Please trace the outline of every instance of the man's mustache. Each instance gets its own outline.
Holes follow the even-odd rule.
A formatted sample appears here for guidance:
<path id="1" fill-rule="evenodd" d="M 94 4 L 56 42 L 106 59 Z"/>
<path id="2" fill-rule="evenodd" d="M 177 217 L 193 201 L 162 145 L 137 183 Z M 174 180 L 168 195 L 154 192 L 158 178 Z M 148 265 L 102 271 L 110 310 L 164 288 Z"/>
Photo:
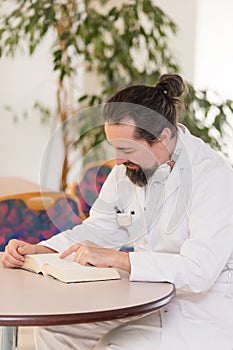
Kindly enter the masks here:
<path id="1" fill-rule="evenodd" d="M 127 166 L 131 166 L 136 165 L 137 167 L 137 164 L 132 162 L 126 161 L 128 162 L 124 162 L 123 165 Z"/>

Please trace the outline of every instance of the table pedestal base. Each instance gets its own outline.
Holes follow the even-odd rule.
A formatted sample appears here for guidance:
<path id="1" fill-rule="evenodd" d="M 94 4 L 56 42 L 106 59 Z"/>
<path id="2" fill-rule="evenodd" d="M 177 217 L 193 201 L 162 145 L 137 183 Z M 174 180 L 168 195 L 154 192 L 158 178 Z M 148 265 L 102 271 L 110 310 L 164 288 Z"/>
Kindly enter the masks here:
<path id="1" fill-rule="evenodd" d="M 18 327 L 2 327 L 2 350 L 18 350 Z"/>

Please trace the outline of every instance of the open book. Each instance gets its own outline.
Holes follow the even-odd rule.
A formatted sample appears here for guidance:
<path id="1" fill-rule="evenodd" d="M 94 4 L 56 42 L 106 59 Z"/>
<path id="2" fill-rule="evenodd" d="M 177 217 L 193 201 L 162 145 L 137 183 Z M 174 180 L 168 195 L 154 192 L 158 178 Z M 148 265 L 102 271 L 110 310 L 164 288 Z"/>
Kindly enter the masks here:
<path id="1" fill-rule="evenodd" d="M 22 268 L 36 273 L 41 273 L 46 276 L 51 276 L 65 283 L 78 282 L 96 281 L 101 280 L 120 279 L 120 276 L 118 272 L 115 268 L 102 268 L 91 266 L 84 266 L 79 264 L 73 260 L 74 258 L 73 254 L 64 259 L 59 258 L 59 253 L 44 254 L 25 255 L 25 261 Z"/>

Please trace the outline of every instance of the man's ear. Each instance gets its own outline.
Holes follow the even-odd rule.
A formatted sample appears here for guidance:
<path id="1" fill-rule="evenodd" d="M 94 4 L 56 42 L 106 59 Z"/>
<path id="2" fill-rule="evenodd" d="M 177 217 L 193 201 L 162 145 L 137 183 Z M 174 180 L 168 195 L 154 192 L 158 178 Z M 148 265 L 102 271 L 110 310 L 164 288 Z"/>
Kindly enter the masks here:
<path id="1" fill-rule="evenodd" d="M 160 133 L 159 141 L 163 143 L 165 146 L 169 146 L 168 145 L 170 141 L 172 136 L 171 131 L 169 128 L 164 128 L 161 134 Z"/>

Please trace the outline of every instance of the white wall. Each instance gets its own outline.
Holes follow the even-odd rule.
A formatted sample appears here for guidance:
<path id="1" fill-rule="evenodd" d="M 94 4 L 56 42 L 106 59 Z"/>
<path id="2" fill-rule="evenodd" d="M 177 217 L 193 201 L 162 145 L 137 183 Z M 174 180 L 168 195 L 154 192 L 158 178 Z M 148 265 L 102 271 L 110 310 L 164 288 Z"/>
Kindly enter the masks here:
<path id="1" fill-rule="evenodd" d="M 197 0 L 159 0 L 154 2 L 162 8 L 164 12 L 170 16 L 177 25 L 178 30 L 176 36 L 171 39 L 170 45 L 172 49 L 178 63 L 181 69 L 181 73 L 186 80 L 193 83 L 194 75 L 195 53 L 195 42 L 197 19 Z"/>
<path id="2" fill-rule="evenodd" d="M 218 0 L 214 1 L 210 0 L 198 0 L 197 32 L 196 39 L 195 66 L 195 78 L 194 83 L 196 87 L 207 89 L 216 92 L 221 100 L 230 98 L 229 99 L 233 100 L 233 90 L 232 86 L 233 72 L 233 47 L 232 43 L 233 33 L 233 23 L 232 19 L 233 9 L 233 0 Z M 233 133 L 231 129 L 228 133 L 225 134 L 225 141 L 227 142 L 226 151 L 227 152 L 231 162 L 233 163 Z M 232 114 L 227 118 L 233 127 L 233 115 Z"/>
<path id="3" fill-rule="evenodd" d="M 20 176 L 39 183 L 40 161 L 50 133 L 53 121 L 51 120 L 45 125 L 41 124 L 39 113 L 30 110 L 35 101 L 46 101 L 46 104 L 54 109 L 55 101 L 55 77 L 51 73 L 51 68 L 50 59 L 48 55 L 48 49 L 50 41 L 48 37 L 38 50 L 34 56 L 30 58 L 21 51 L 16 55 L 14 59 L 6 58 L 0 60 L 0 163 L 0 176 Z M 12 106 L 13 113 L 5 111 L 5 105 Z M 28 109 L 30 112 L 26 120 L 23 117 L 23 112 Z M 19 121 L 15 123 L 13 118 L 15 114 L 19 117 Z"/>
<path id="4" fill-rule="evenodd" d="M 232 43 L 233 33 L 233 23 L 232 19 L 233 11 L 233 0 L 218 0 L 214 1 L 210 0 L 199 0 L 198 3 L 197 32 L 196 43 L 195 66 L 195 82 L 198 87 L 212 89 L 216 91 L 226 98 L 233 98 L 232 80 L 233 76 L 233 47 Z"/>

